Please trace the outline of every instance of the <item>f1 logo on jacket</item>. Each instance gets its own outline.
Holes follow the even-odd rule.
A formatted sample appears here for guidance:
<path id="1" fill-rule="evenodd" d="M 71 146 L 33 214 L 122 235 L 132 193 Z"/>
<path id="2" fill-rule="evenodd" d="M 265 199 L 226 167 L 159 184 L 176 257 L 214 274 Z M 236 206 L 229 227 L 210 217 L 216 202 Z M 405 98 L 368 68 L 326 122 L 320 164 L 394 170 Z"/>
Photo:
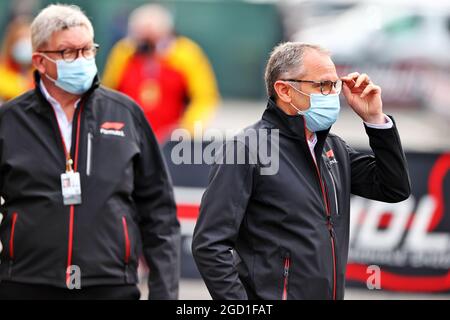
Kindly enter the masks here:
<path id="1" fill-rule="evenodd" d="M 329 160 L 329 163 L 332 164 L 336 164 L 338 163 L 336 159 L 335 158 L 334 153 L 332 149 L 330 149 L 330 150 L 326 152 L 326 155 Z"/>
<path id="2" fill-rule="evenodd" d="M 111 135 L 116 136 L 125 137 L 125 133 L 124 133 L 123 129 L 126 125 L 122 122 L 105 122 L 101 125 L 100 129 L 100 133 L 106 135 Z"/>

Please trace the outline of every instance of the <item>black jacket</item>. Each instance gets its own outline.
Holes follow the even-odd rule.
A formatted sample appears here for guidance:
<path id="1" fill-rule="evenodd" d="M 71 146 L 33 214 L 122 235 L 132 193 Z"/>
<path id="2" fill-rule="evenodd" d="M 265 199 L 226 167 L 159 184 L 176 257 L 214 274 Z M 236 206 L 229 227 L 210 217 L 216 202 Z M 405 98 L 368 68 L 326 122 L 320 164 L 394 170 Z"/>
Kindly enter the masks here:
<path id="1" fill-rule="evenodd" d="M 201 203 L 200 216 L 195 229 L 192 247 L 195 260 L 213 298 L 220 299 L 343 299 L 349 242 L 350 194 L 387 202 L 398 202 L 406 199 L 410 194 L 410 185 L 406 162 L 395 123 L 393 129 L 379 129 L 365 128 L 374 154 L 360 153 L 348 146 L 341 138 L 326 131 L 319 132 L 315 152 L 318 168 L 314 162 L 306 140 L 303 116 L 288 116 L 270 100 L 261 120 L 227 143 L 227 147 L 222 156 L 230 152 L 243 153 L 248 157 L 259 157 L 255 164 L 215 164 L 210 174 L 210 181 Z M 254 129 L 279 130 L 279 172 L 274 175 L 261 175 L 262 162 L 253 146 L 248 143 L 247 132 Z"/>
<path id="2" fill-rule="evenodd" d="M 3 105 L 0 109 L 0 195 L 6 200 L 0 211 L 5 217 L 0 229 L 0 235 L 4 248 L 1 254 L 0 279 L 21 283 L 66 287 L 66 269 L 68 265 L 78 266 L 81 274 L 81 287 L 108 285 L 133 284 L 137 282 L 138 258 L 142 252 L 150 268 L 149 286 L 151 299 L 175 299 L 178 293 L 180 232 L 171 182 L 156 139 L 140 107 L 126 96 L 99 86 L 98 79 L 83 98 L 74 115 L 71 154 L 76 170 L 81 174 L 82 205 L 63 206 L 60 175 L 65 171 L 66 162 L 62 139 L 54 112 L 37 85 L 35 89 Z M 36 72 L 36 83 L 40 82 Z"/>

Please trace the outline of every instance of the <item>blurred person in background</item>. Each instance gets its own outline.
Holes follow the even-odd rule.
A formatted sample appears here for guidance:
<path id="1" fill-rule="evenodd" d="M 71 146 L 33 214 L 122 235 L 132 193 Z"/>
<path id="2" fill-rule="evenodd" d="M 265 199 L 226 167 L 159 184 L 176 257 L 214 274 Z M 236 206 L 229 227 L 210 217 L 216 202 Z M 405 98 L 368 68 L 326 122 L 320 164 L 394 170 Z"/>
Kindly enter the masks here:
<path id="1" fill-rule="evenodd" d="M 26 17 L 17 17 L 7 26 L 3 45 L 0 52 L 0 105 L 5 102 L 20 95 L 33 87 L 32 66 L 32 52 L 30 22 Z"/>
<path id="2" fill-rule="evenodd" d="M 149 4 L 138 8 L 130 14 L 129 21 L 128 36 L 117 43 L 113 48 L 108 59 L 102 81 L 104 85 L 122 92 L 133 98 L 143 109 L 159 141 L 163 143 L 174 129 L 181 127 L 193 132 L 195 122 L 201 121 L 203 125 L 211 119 L 218 103 L 219 97 L 216 81 L 212 68 L 206 56 L 200 47 L 191 40 L 186 37 L 175 35 L 173 16 L 164 7 L 154 4 Z"/>
<path id="3" fill-rule="evenodd" d="M 91 23 L 78 6 L 50 5 L 38 14 L 31 26 L 35 88 L 3 105 L 0 109 L 0 195 L 5 201 L 0 208 L 4 216 L 0 229 L 0 239 L 3 244 L 3 250 L 0 255 L 0 299 L 138 299 L 140 294 L 137 284 L 138 258 L 143 255 L 151 270 L 148 281 L 150 299 L 176 299 L 178 294 L 180 232 L 171 182 L 157 141 L 140 107 L 128 97 L 99 85 L 95 58 L 99 47 L 94 42 L 94 31 Z"/>

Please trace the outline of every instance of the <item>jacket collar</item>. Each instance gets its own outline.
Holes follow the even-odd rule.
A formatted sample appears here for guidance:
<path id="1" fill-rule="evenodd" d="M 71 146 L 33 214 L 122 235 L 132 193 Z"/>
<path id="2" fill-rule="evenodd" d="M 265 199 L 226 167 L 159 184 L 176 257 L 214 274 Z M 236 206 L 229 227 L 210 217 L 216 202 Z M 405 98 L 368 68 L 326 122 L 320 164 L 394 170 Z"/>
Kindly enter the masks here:
<path id="1" fill-rule="evenodd" d="M 38 98 L 38 103 L 33 105 L 37 108 L 38 112 L 43 112 L 52 110 L 48 108 L 50 105 L 42 91 L 40 86 L 41 76 L 37 70 L 34 71 L 34 76 L 35 88 L 34 90 L 39 99 Z M 100 82 L 97 74 L 94 79 L 93 83 L 90 89 L 82 96 L 81 101 L 86 101 L 86 99 L 100 86 Z"/>
<path id="2" fill-rule="evenodd" d="M 265 112 L 263 114 L 262 119 L 272 124 L 274 128 L 280 130 L 280 134 L 299 141 L 299 142 L 309 154 L 309 147 L 306 138 L 306 126 L 304 117 L 301 115 L 289 115 L 283 112 L 283 110 L 277 106 L 273 98 L 269 98 Z M 317 138 L 317 142 L 315 149 L 316 159 L 319 159 L 323 149 L 325 141 L 331 128 L 325 130 L 316 132 Z"/>

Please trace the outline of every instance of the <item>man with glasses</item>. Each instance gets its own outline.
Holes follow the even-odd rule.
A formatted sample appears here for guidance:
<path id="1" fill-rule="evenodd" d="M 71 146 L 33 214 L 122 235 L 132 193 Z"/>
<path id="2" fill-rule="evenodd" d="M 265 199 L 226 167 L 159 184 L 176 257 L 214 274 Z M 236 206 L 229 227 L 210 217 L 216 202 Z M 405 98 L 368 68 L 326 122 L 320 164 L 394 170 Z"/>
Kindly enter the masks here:
<path id="1" fill-rule="evenodd" d="M 269 101 L 261 121 L 246 129 L 225 145 L 225 151 L 218 156 L 210 174 L 210 181 L 201 203 L 200 216 L 195 229 L 192 247 L 195 260 L 213 299 L 343 299 L 349 242 L 350 194 L 387 202 L 397 202 L 407 199 L 410 194 L 410 182 L 405 158 L 393 118 L 385 115 L 382 110 L 381 89 L 373 83 L 367 75 L 355 73 L 339 78 L 329 53 L 318 46 L 300 43 L 284 43 L 274 49 L 267 64 L 265 77 Z M 363 153 L 354 150 L 339 137 L 328 132 L 339 116 L 340 106 L 339 94 L 342 90 L 348 104 L 363 120 L 373 153 Z M 270 144 L 270 152 L 279 154 L 278 172 L 272 174 L 261 174 L 267 163 L 256 149 L 265 143 L 262 139 L 277 131 L 280 137 Z M 234 164 L 227 162 L 231 153 L 241 159 L 257 159 L 257 161 Z M 253 129 L 260 140 L 256 145 L 246 138 Z"/>
<path id="2" fill-rule="evenodd" d="M 0 230 L 0 239 L 3 245 L 0 268 L 0 299 L 138 299 L 140 295 L 137 285 L 138 279 L 137 271 L 139 256 L 143 255 L 151 270 L 148 281 L 150 299 L 176 299 L 178 292 L 180 230 L 176 212 L 171 181 L 154 135 L 140 107 L 127 97 L 99 85 L 95 59 L 99 46 L 93 42 L 94 34 L 92 24 L 78 6 L 51 5 L 39 13 L 31 26 L 36 88 L 0 107 L 0 196 L 5 199 L 0 211 L 4 217 Z"/>

